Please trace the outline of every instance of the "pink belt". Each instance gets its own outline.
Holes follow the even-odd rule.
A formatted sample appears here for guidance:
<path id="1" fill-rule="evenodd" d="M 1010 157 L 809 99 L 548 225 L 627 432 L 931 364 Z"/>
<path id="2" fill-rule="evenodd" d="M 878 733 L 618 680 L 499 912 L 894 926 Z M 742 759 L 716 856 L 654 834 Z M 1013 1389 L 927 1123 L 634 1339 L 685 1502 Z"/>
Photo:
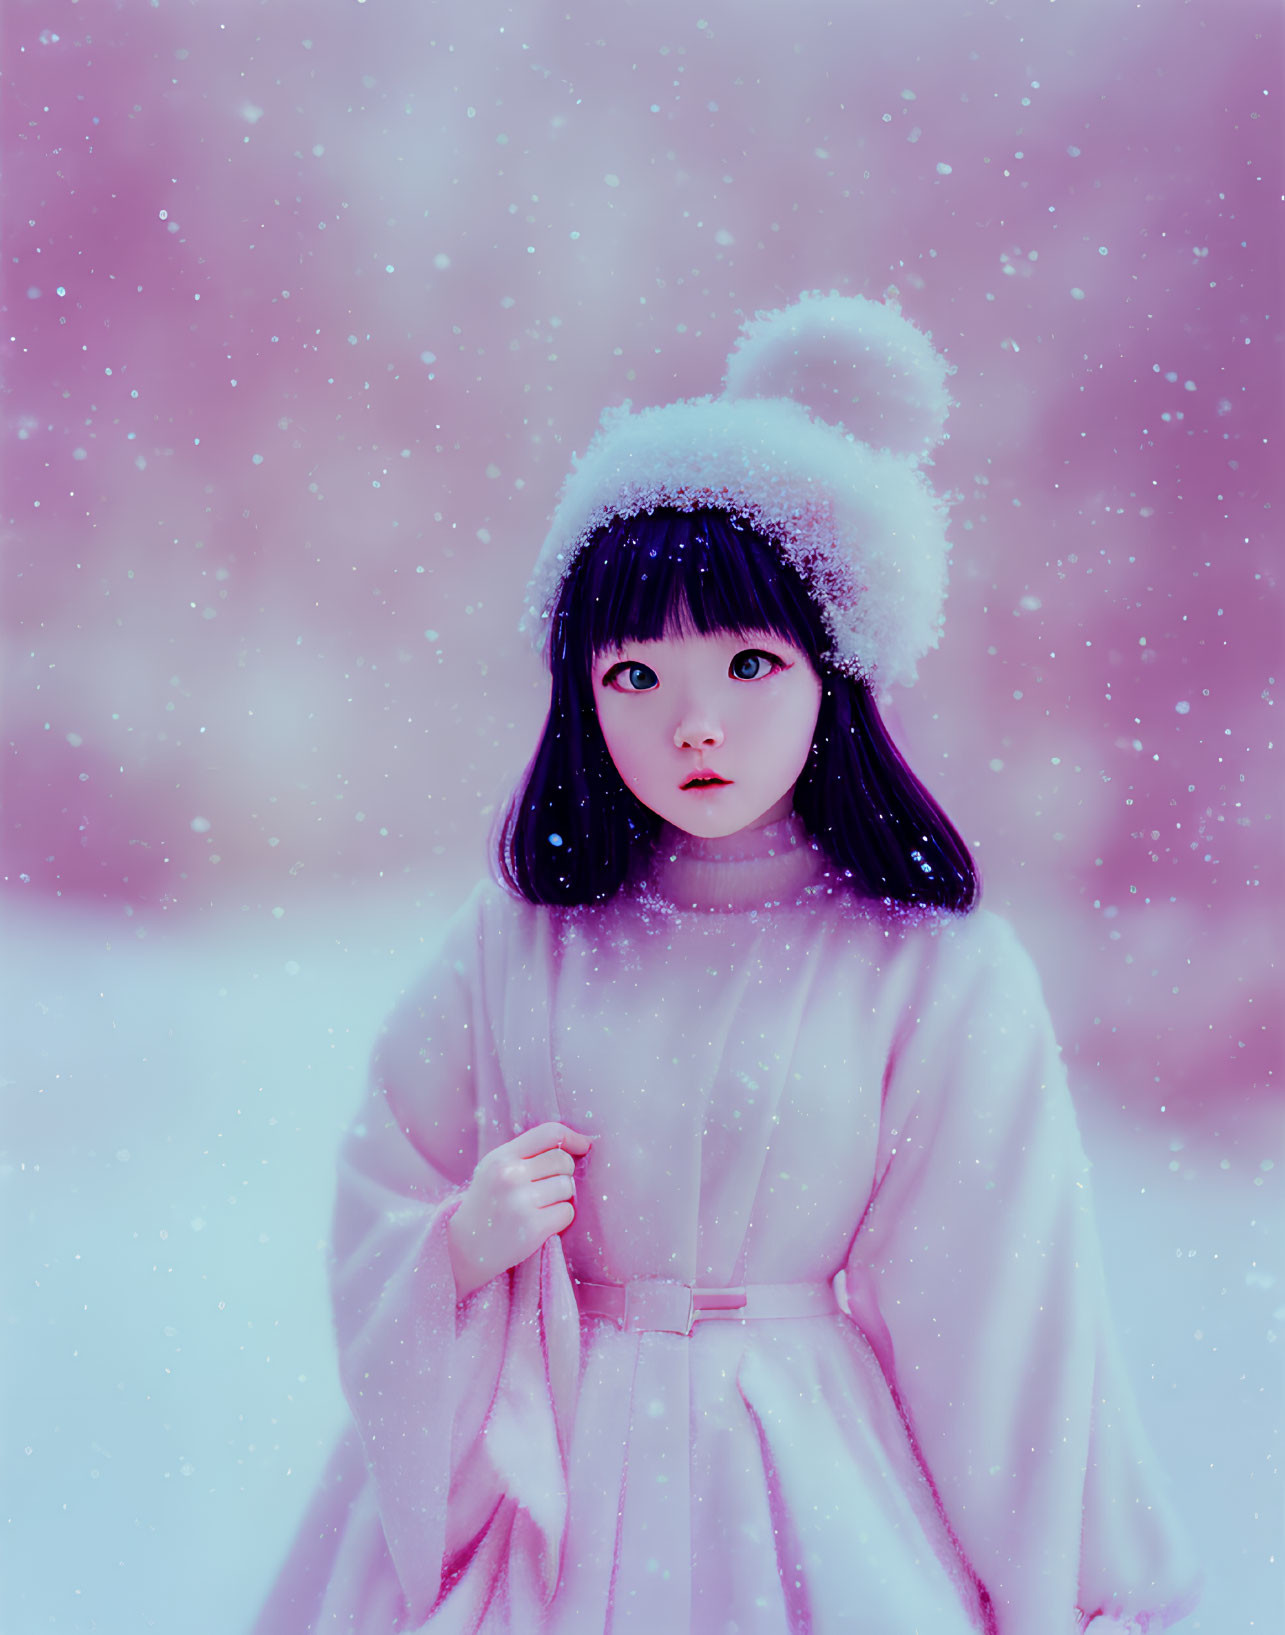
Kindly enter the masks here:
<path id="1" fill-rule="evenodd" d="M 714 1320 L 778 1319 L 828 1315 L 842 1311 L 831 1281 L 743 1285 L 731 1288 L 702 1288 L 682 1283 L 653 1279 L 636 1279 L 624 1284 L 599 1284 L 572 1279 L 581 1314 L 611 1318 L 624 1331 L 661 1331 L 690 1335 L 695 1322 Z"/>

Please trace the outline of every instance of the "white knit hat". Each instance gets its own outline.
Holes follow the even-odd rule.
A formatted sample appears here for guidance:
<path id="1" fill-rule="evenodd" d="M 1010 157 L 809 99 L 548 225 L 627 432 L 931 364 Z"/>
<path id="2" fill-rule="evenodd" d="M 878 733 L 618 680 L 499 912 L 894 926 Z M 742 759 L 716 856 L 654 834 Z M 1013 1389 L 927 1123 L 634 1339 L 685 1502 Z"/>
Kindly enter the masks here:
<path id="1" fill-rule="evenodd" d="M 945 382 L 952 370 L 894 304 L 811 292 L 789 308 L 759 315 L 746 325 L 728 364 L 723 394 L 630 412 L 630 403 L 606 411 L 585 455 L 574 460 L 532 576 L 522 625 L 544 649 L 563 578 L 586 541 L 603 523 L 664 507 L 725 509 L 774 541 L 799 571 L 816 601 L 833 644 L 831 663 L 878 686 L 916 680 L 918 659 L 939 642 L 947 565 L 947 506 L 919 468 L 939 441 L 951 402 Z"/>

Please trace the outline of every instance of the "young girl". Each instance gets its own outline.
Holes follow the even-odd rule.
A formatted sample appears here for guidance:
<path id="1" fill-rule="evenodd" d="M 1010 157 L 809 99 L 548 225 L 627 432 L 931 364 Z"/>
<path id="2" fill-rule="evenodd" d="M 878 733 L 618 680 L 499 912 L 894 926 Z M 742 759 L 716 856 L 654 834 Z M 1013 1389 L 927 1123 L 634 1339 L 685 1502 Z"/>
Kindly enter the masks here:
<path id="1" fill-rule="evenodd" d="M 889 305 L 816 295 L 749 325 L 720 397 L 612 415 L 569 479 L 533 579 L 531 609 L 553 672 L 550 716 L 497 840 L 498 884 L 481 883 L 450 923 L 439 955 L 389 1020 L 374 1058 L 369 1099 L 342 1149 L 331 1270 L 342 1379 L 353 1416 L 257 1627 L 261 1635 L 327 1630 L 673 1635 L 1065 1635 L 1163 1629 L 1195 1602 L 1195 1577 L 1111 1342 L 1083 1148 L 1037 975 L 1007 923 L 976 905 L 979 884 L 965 844 L 885 735 L 872 696 L 936 644 L 945 579 L 945 511 L 920 468 L 943 432 L 947 372 L 928 340 Z"/>

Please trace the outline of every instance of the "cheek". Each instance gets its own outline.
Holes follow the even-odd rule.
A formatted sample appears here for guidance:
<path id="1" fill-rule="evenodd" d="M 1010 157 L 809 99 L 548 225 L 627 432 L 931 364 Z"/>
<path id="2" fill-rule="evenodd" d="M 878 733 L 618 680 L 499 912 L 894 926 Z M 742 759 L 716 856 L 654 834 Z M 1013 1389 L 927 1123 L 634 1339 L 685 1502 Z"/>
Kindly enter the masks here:
<path id="1" fill-rule="evenodd" d="M 626 780 L 636 770 L 645 769 L 648 759 L 646 738 L 640 728 L 639 712 L 622 710 L 614 705 L 614 694 L 600 701 L 598 708 L 599 725 L 610 756 L 617 769 Z"/>
<path id="2" fill-rule="evenodd" d="M 760 741 L 775 763 L 782 765 L 787 763 L 794 772 L 801 768 L 807 757 L 814 736 L 820 701 L 819 683 L 815 691 L 803 691 L 782 700 L 781 705 L 760 727 Z"/>

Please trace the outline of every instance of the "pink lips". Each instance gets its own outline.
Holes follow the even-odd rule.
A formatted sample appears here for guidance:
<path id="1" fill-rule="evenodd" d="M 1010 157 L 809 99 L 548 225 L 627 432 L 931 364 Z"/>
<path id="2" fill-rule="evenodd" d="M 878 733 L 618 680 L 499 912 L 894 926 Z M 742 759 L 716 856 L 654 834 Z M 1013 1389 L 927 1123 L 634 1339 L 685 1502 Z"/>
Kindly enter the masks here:
<path id="1" fill-rule="evenodd" d="M 731 784 L 733 780 L 724 779 L 717 775 L 708 772 L 696 774 L 680 786 L 683 791 L 687 791 L 696 789 L 725 787 Z"/>

